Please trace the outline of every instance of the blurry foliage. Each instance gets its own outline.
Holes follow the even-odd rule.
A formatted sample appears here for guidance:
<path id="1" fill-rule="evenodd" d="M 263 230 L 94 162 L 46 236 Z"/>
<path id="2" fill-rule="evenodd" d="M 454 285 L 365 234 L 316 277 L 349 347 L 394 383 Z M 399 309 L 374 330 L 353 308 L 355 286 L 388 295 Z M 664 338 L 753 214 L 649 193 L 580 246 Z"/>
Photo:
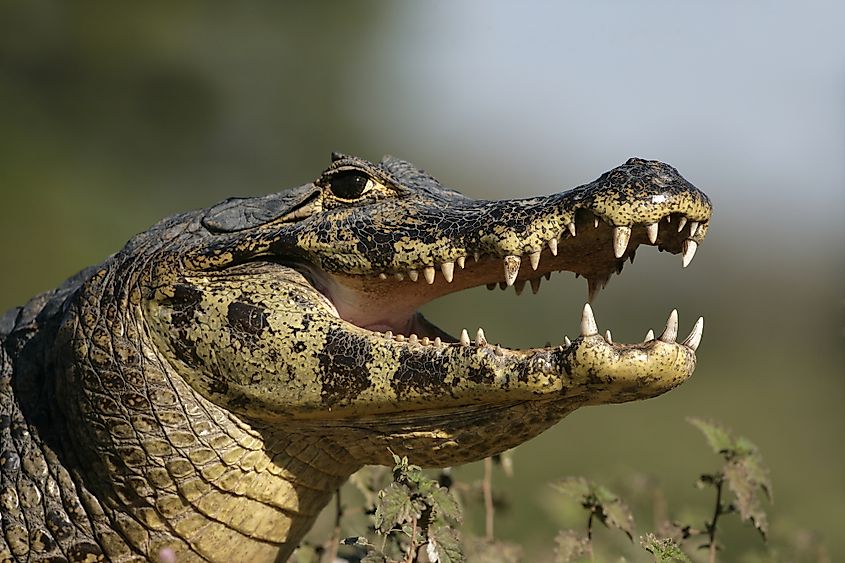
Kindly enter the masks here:
<path id="1" fill-rule="evenodd" d="M 518 545 L 503 541 L 492 534 L 492 506 L 487 499 L 471 492 L 492 488 L 492 473 L 486 470 L 481 483 L 453 480 L 449 469 L 431 477 L 404 458 L 394 457 L 395 465 L 392 472 L 380 467 L 368 467 L 355 474 L 350 481 L 364 498 L 361 513 L 350 507 L 337 511 L 337 529 L 368 532 L 341 540 L 338 535 L 318 547 L 313 541 L 302 544 L 293 560 L 302 563 L 341 560 L 369 563 L 419 562 L 423 563 L 467 561 L 471 563 L 514 562 L 523 560 L 523 549 Z M 722 456 L 725 462 L 720 471 L 704 475 L 699 482 L 716 487 L 716 506 L 711 519 L 701 529 L 682 522 L 660 523 L 658 532 L 649 532 L 623 550 L 603 538 L 596 544 L 592 522 L 596 519 L 609 528 L 622 531 L 632 543 L 635 531 L 633 511 L 624 500 L 604 486 L 582 477 L 566 477 L 552 483 L 552 488 L 580 506 L 587 514 L 585 530 L 565 529 L 559 531 L 547 553 L 552 551 L 555 563 L 620 560 L 643 561 L 646 552 L 653 561 L 660 563 L 700 561 L 702 550 L 707 550 L 707 561 L 715 563 L 720 550 L 728 554 L 725 560 L 829 563 L 827 552 L 818 539 L 795 530 L 764 550 L 744 551 L 736 546 L 717 546 L 716 535 L 723 515 L 737 512 L 763 533 L 767 517 L 756 491 L 771 492 L 771 480 L 757 448 L 746 438 L 735 435 L 719 423 L 691 417 L 690 422 L 703 432 L 711 448 Z M 487 530 L 484 538 L 473 536 L 468 526 L 459 534 L 464 512 L 477 509 L 487 511 Z M 683 550 L 683 542 L 702 537 L 706 538 L 706 544 L 694 546 L 689 554 Z M 722 484 L 727 484 L 734 495 L 733 503 L 723 503 Z M 643 489 L 642 477 L 632 473 L 633 490 Z M 507 453 L 507 475 L 513 474 L 511 452 Z M 341 523 L 349 515 L 354 516 L 350 521 Z M 492 460 L 484 467 L 494 467 Z"/>

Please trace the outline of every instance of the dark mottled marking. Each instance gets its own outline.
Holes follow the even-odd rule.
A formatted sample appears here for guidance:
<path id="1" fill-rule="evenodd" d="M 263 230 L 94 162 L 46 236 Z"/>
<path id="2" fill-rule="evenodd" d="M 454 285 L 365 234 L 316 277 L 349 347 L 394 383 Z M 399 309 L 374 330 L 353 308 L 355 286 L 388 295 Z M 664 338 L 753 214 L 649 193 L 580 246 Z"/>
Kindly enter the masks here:
<path id="1" fill-rule="evenodd" d="M 172 309 L 171 317 L 171 321 L 176 328 L 183 327 L 192 323 L 194 318 L 194 313 L 201 302 L 203 293 L 193 286 L 182 284 L 178 284 L 174 286 L 174 296 L 164 300 L 163 303 Z"/>
<path id="2" fill-rule="evenodd" d="M 259 334 L 268 327 L 267 314 L 264 308 L 257 305 L 238 302 L 234 302 L 229 305 L 227 312 L 227 319 L 230 327 L 240 332 L 251 334 Z"/>
<path id="3" fill-rule="evenodd" d="M 104 560 L 104 555 L 100 547 L 93 543 L 89 542 L 80 542 L 71 546 L 67 554 L 70 561 L 75 562 L 82 562 L 91 563 Z"/>
<path id="4" fill-rule="evenodd" d="M 326 335 L 326 344 L 317 355 L 319 361 L 322 385 L 321 398 L 326 405 L 337 405 L 356 397 L 371 385 L 365 366 L 371 359 L 371 344 L 363 339 L 354 337 L 337 327 L 333 327 Z"/>
<path id="5" fill-rule="evenodd" d="M 392 381 L 394 390 L 400 399 L 411 392 L 422 393 L 444 389 L 442 375 L 448 372 L 450 362 L 448 358 L 431 353 L 422 353 L 418 350 L 404 349 L 401 354 L 399 360 L 399 367 Z"/>
<path id="6" fill-rule="evenodd" d="M 495 375 L 486 364 L 479 367 L 468 367 L 466 378 L 474 383 L 479 384 L 492 381 Z"/>

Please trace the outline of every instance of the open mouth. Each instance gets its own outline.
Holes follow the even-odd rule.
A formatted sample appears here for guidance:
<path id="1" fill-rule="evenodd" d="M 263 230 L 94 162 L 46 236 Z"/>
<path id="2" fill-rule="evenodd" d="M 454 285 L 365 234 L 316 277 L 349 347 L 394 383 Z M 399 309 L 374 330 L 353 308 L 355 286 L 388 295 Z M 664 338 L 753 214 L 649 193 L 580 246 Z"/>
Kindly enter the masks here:
<path id="1" fill-rule="evenodd" d="M 601 216 L 581 208 L 560 233 L 545 240 L 541 247 L 532 247 L 527 241 L 523 254 L 504 254 L 493 249 L 479 250 L 445 261 L 365 275 L 332 274 L 311 268 L 307 276 L 326 297 L 341 318 L 359 328 L 410 346 L 469 346 L 484 347 L 489 346 L 482 328 L 472 335 L 465 329 L 457 336 L 449 335 L 423 317 L 418 311 L 419 307 L 441 296 L 485 284 L 489 289 L 513 287 L 517 294 L 529 290 L 537 294 L 543 280 L 560 271 L 569 271 L 588 280 L 589 301 L 606 285 L 613 274 L 620 274 L 627 260 L 633 262 L 638 246 L 655 246 L 660 250 L 680 255 L 683 268 L 691 262 L 708 226 L 706 221 L 699 222 L 679 212 L 669 213 L 653 223 L 613 226 Z M 591 337 L 599 334 L 591 309 L 588 303 L 584 308 L 581 324 L 581 337 Z M 677 313 L 673 311 L 662 334 L 656 339 L 666 343 L 676 343 L 678 331 Z M 700 343 L 704 320 L 699 318 L 688 337 L 680 343 L 694 351 Z M 644 342 L 631 345 L 615 344 L 608 330 L 601 338 L 613 347 L 638 346 L 655 339 L 650 330 Z M 496 345 L 496 353 L 520 352 Z M 568 338 L 557 348 L 572 345 Z"/>

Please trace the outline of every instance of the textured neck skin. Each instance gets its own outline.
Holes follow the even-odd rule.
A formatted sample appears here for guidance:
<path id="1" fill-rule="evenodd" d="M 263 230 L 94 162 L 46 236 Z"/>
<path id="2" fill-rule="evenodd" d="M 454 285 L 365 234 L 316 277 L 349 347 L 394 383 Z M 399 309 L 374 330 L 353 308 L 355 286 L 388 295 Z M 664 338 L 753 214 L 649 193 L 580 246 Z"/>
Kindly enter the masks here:
<path id="1" fill-rule="evenodd" d="M 28 330 L 19 329 L 6 343 L 18 353 L 14 363 L 3 346 L 1 387 L 3 404 L 0 426 L 3 450 L 1 502 L 5 535 L 0 536 L 0 558 L 63 555 L 73 560 L 102 555 L 113 561 L 155 559 L 164 548 L 172 551 L 180 562 L 194 559 L 268 561 L 287 557 L 335 491 L 359 466 L 335 444 L 283 428 L 271 429 L 249 424 L 200 397 L 161 361 L 135 317 L 132 292 L 103 299 L 104 283 L 115 271 L 99 270 L 61 314 L 58 295 Z M 20 316 L 37 316 L 45 299 L 35 299 Z M 48 353 L 29 354 L 53 340 Z M 12 385 L 20 401 L 19 407 L 10 401 Z"/>

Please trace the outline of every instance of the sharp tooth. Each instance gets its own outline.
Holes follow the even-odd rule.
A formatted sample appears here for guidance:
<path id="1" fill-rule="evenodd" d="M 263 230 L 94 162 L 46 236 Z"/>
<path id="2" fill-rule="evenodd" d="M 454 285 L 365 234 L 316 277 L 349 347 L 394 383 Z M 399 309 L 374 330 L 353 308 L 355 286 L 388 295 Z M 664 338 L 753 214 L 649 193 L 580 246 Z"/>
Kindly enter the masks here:
<path id="1" fill-rule="evenodd" d="M 485 346 L 487 345 L 487 341 L 486 339 L 482 328 L 479 328 L 476 335 L 476 339 L 475 342 L 478 347 Z"/>
<path id="2" fill-rule="evenodd" d="M 569 231 L 572 237 L 576 237 L 576 227 L 574 222 L 571 222 L 567 224 L 567 228 Z"/>
<path id="3" fill-rule="evenodd" d="M 679 220 L 678 225 L 677 232 L 680 232 L 684 227 L 687 223 L 688 220 L 686 216 L 681 216 Z"/>
<path id="4" fill-rule="evenodd" d="M 521 295 L 524 289 L 526 284 L 526 280 L 517 280 L 514 286 L 516 295 L 518 296 Z"/>
<path id="5" fill-rule="evenodd" d="M 647 342 L 655 339 L 655 337 L 654 333 L 652 329 L 649 329 L 645 337 L 644 342 Z"/>
<path id="6" fill-rule="evenodd" d="M 429 338 L 430 337 L 425 336 L 419 341 L 424 345 L 428 346 L 431 342 Z"/>
<path id="7" fill-rule="evenodd" d="M 442 341 L 440 337 L 435 337 L 434 341 L 434 345 L 439 347 L 440 346 L 442 345 Z"/>
<path id="8" fill-rule="evenodd" d="M 465 256 L 461 256 L 456 259 L 456 262 L 461 269 L 465 269 L 465 264 L 466 258 Z"/>
<path id="9" fill-rule="evenodd" d="M 408 340 L 409 343 L 412 344 L 418 344 L 419 340 L 417 335 L 414 333 L 412 334 L 411 334 Z"/>
<path id="10" fill-rule="evenodd" d="M 536 278 L 529 280 L 533 294 L 537 294 L 540 288 L 542 278 Z"/>
<path id="11" fill-rule="evenodd" d="M 690 264 L 694 256 L 697 249 L 697 244 L 694 240 L 686 239 L 683 244 L 682 265 L 685 268 Z"/>
<path id="12" fill-rule="evenodd" d="M 417 270 L 408 270 L 407 274 L 410 280 L 415 282 L 419 279 L 419 274 Z"/>
<path id="13" fill-rule="evenodd" d="M 690 232 L 689 236 L 692 237 L 696 234 L 697 231 L 699 226 L 699 222 L 695 221 L 691 221 L 689 224 L 690 230 L 689 228 Z"/>
<path id="14" fill-rule="evenodd" d="M 655 244 L 658 237 L 659 224 L 660 223 L 656 222 L 646 226 L 647 235 L 649 240 L 651 244 Z"/>
<path id="15" fill-rule="evenodd" d="M 588 301 L 593 302 L 600 291 L 605 288 L 609 281 L 610 276 L 609 273 L 606 277 L 602 278 L 587 278 L 588 286 Z"/>
<path id="16" fill-rule="evenodd" d="M 550 280 L 551 276 L 551 272 L 546 272 L 543 276 L 546 280 Z"/>
<path id="17" fill-rule="evenodd" d="M 384 280 L 386 280 L 388 277 L 386 273 L 380 273 L 379 275 L 379 279 Z"/>
<path id="18" fill-rule="evenodd" d="M 394 339 L 399 342 L 404 342 L 405 340 L 405 336 L 402 334 L 398 334 L 394 336 Z"/>
<path id="19" fill-rule="evenodd" d="M 476 251 L 473 253 L 474 261 L 477 262 L 480 260 L 480 252 Z"/>
<path id="20" fill-rule="evenodd" d="M 501 347 L 501 346 L 497 344 L 494 350 L 495 355 L 499 356 L 503 356 L 504 355 L 504 351 Z"/>
<path id="21" fill-rule="evenodd" d="M 493 282 L 495 283 L 490 283 L 486 284 L 486 288 L 491 291 L 497 288 L 497 283 Z"/>
<path id="22" fill-rule="evenodd" d="M 399 281 L 403 281 L 404 279 L 404 275 L 401 273 L 398 272 L 394 274 L 395 279 Z"/>
<path id="23" fill-rule="evenodd" d="M 582 314 L 581 325 L 581 335 L 586 337 L 598 334 L 598 330 L 592 310 L 589 304 L 585 304 Z"/>
<path id="24" fill-rule="evenodd" d="M 444 277 L 449 284 L 453 281 L 454 273 L 454 262 L 445 262 L 440 265 L 440 267 Z"/>
<path id="25" fill-rule="evenodd" d="M 460 344 L 463 346 L 469 346 L 470 342 L 469 336 L 467 330 L 463 328 L 460 337 Z"/>
<path id="26" fill-rule="evenodd" d="M 616 258 L 621 258 L 627 248 L 631 233 L 631 227 L 620 226 L 618 227 L 614 227 L 613 232 L 613 240 L 614 254 Z"/>
<path id="27" fill-rule="evenodd" d="M 704 322 L 703 317 L 699 317 L 692 330 L 688 337 L 684 340 L 683 344 L 696 351 L 701 342 L 701 338 L 703 333 L 703 326 Z"/>
<path id="28" fill-rule="evenodd" d="M 541 253 L 541 251 L 536 251 L 529 254 L 529 258 L 532 269 L 536 271 L 539 265 Z"/>
<path id="29" fill-rule="evenodd" d="M 678 329 L 678 317 L 677 310 L 673 309 L 668 318 L 664 331 L 658 339 L 667 343 L 673 343 L 676 341 Z"/>
<path id="30" fill-rule="evenodd" d="M 425 279 L 428 284 L 433 284 L 435 280 L 435 273 L 436 275 L 435 269 L 431 266 L 424 268 L 423 272 Z"/>
<path id="31" fill-rule="evenodd" d="M 553 256 L 556 256 L 558 252 L 558 242 L 557 238 L 551 238 L 547 243 L 551 252 Z"/>
<path id="32" fill-rule="evenodd" d="M 567 347 L 571 346 L 572 343 L 568 336 L 565 336 L 564 339 L 565 344 Z"/>
<path id="33" fill-rule="evenodd" d="M 392 331 L 388 330 L 389 331 L 385 332 L 385 337 L 389 339 L 393 339 L 393 335 Z"/>
<path id="34" fill-rule="evenodd" d="M 521 261 L 520 257 L 512 255 L 504 257 L 504 268 L 505 280 L 508 286 L 512 286 L 517 278 L 519 268 L 520 270 Z"/>
<path id="35" fill-rule="evenodd" d="M 612 335 L 610 329 L 606 330 L 605 338 L 606 340 L 609 344 L 613 344 Z"/>
<path id="36" fill-rule="evenodd" d="M 594 217 L 594 228 L 598 228 L 599 224 L 599 219 L 598 217 Z"/>

